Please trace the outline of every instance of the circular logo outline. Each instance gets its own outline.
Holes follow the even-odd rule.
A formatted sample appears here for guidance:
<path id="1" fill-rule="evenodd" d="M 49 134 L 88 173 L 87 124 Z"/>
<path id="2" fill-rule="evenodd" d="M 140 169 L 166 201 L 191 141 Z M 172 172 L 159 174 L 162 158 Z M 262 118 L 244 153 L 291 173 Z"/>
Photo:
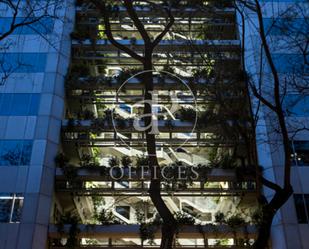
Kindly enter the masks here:
<path id="1" fill-rule="evenodd" d="M 190 136 L 193 134 L 197 125 L 198 117 L 197 101 L 196 98 L 188 84 L 184 82 L 181 78 L 174 74 L 163 70 L 162 71 L 152 70 L 142 70 L 142 71 L 135 74 L 130 77 L 123 82 L 117 90 L 116 95 L 116 101 L 119 99 L 119 91 L 121 91 L 122 87 L 126 84 L 132 79 L 141 74 L 149 72 L 153 72 L 160 73 L 158 74 L 164 73 L 173 77 L 174 77 L 182 83 L 189 90 L 193 97 L 195 110 L 195 118 L 193 127 L 190 133 L 189 132 Z M 116 106 L 116 102 L 115 102 L 114 101 L 111 115 L 113 127 L 116 134 L 120 133 L 117 129 L 116 127 L 116 123 L 114 118 L 114 114 Z M 118 137 L 122 142 L 128 149 L 132 149 L 132 148 L 124 139 L 119 136 Z M 175 150 L 179 149 L 191 139 L 191 137 L 190 137 L 186 139 L 185 140 L 182 144 L 175 148 Z M 169 154 L 172 152 L 167 152 L 165 153 Z M 150 156 L 152 155 L 147 155 Z"/>

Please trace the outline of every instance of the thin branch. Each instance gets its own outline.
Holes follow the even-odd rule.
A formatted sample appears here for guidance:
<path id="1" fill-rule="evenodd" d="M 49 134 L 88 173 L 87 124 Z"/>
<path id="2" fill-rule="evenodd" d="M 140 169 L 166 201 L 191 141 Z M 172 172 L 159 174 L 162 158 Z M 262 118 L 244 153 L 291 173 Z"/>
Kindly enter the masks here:
<path id="1" fill-rule="evenodd" d="M 268 180 L 262 176 L 260 176 L 260 177 L 262 184 L 263 184 L 267 187 L 276 191 L 282 191 L 282 188 L 278 185 L 273 182 L 272 182 Z"/>
<path id="2" fill-rule="evenodd" d="M 104 18 L 105 32 L 107 37 L 112 44 L 120 50 L 121 50 L 129 55 L 133 58 L 141 62 L 142 63 L 144 62 L 144 58 L 136 53 L 132 50 L 125 46 L 115 40 L 111 31 L 111 26 L 109 18 L 107 9 L 106 8 L 105 3 L 103 3 L 99 0 L 91 0 L 100 11 L 102 14 Z"/>
<path id="3" fill-rule="evenodd" d="M 272 111 L 277 112 L 277 111 L 276 107 L 263 97 L 258 91 L 256 87 L 253 83 L 250 83 L 250 86 L 255 97 L 259 99 L 262 103 L 272 110 Z"/>
<path id="4" fill-rule="evenodd" d="M 169 23 L 167 24 L 162 32 L 162 33 L 159 34 L 152 43 L 153 48 L 159 44 L 159 43 L 163 38 L 169 31 L 170 29 L 173 25 L 175 21 L 175 20 L 174 16 L 173 16 L 170 8 L 166 8 L 166 11 L 168 15 L 169 21 Z"/>
<path id="5" fill-rule="evenodd" d="M 266 57 L 268 63 L 270 67 L 274 82 L 274 90 L 275 112 L 277 115 L 282 137 L 284 149 L 284 165 L 285 163 L 284 172 L 284 187 L 289 189 L 291 185 L 291 167 L 290 156 L 291 152 L 288 133 L 285 121 L 284 113 L 282 109 L 280 93 L 280 82 L 277 70 L 271 55 L 270 48 L 266 38 L 264 27 L 263 18 L 262 12 L 260 4 L 258 0 L 254 0 L 255 2 L 259 25 L 259 32 L 262 43 Z M 261 98 L 262 103 L 269 103 L 268 101 L 266 102 L 264 98 Z"/>
<path id="6" fill-rule="evenodd" d="M 151 40 L 141 21 L 139 19 L 134 8 L 132 2 L 134 1 L 128 0 L 124 0 L 124 4 L 127 10 L 127 12 L 132 20 L 137 29 L 141 35 L 145 43 L 145 46 L 149 45 L 151 42 Z"/>

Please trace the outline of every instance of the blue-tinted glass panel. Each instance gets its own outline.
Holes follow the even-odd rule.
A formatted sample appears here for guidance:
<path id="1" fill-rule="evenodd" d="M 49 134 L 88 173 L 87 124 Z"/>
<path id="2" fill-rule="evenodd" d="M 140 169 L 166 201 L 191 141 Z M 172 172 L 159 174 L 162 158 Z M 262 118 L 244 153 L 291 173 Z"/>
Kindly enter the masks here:
<path id="1" fill-rule="evenodd" d="M 39 106 L 40 98 L 40 94 L 0 94 L 0 115 L 4 116 L 5 115 L 9 116 L 10 115 L 17 116 L 38 115 Z"/>
<path id="2" fill-rule="evenodd" d="M 11 106 L 12 94 L 0 94 L 0 115 L 10 115 L 11 111 Z"/>
<path id="3" fill-rule="evenodd" d="M 24 141 L 23 144 L 23 148 L 21 156 L 20 165 L 28 165 L 30 164 L 32 149 L 32 145 L 33 145 L 32 141 Z"/>
<path id="4" fill-rule="evenodd" d="M 28 115 L 38 115 L 40 100 L 40 94 L 32 94 L 31 99 L 31 101 Z"/>
<path id="5" fill-rule="evenodd" d="M 289 18 L 265 18 L 264 20 L 263 18 L 264 27 L 267 34 L 274 35 L 286 35 L 305 34 L 309 32 L 309 25 L 308 21 L 302 18 L 297 18 L 293 19 Z"/>
<path id="6" fill-rule="evenodd" d="M 293 94 L 295 95 L 289 95 L 285 96 L 283 103 L 283 108 L 285 112 L 286 116 L 306 117 L 309 117 L 309 95 L 299 95 Z"/>
<path id="7" fill-rule="evenodd" d="M 272 54 L 272 57 L 277 70 L 280 73 L 284 73 L 309 74 L 309 66 L 304 63 L 304 59 L 302 55 L 300 54 Z M 309 60 L 309 55 L 308 58 Z"/>
<path id="8" fill-rule="evenodd" d="M 10 116 L 11 115 L 17 115 L 15 116 L 22 115 L 26 115 L 28 114 L 31 97 L 31 95 L 29 94 L 14 94 L 12 100 L 12 107 Z"/>
<path id="9" fill-rule="evenodd" d="M 4 197 L 0 197 L 0 222 L 2 223 L 6 223 L 10 221 L 10 217 L 12 205 L 12 199 L 8 199 Z"/>
<path id="10" fill-rule="evenodd" d="M 48 18 L 46 17 L 30 25 L 23 26 L 19 27 L 14 30 L 13 34 L 29 35 L 36 34 L 48 34 L 52 32 L 53 31 L 54 21 L 52 18 Z M 10 30 L 10 27 L 13 21 L 13 18 L 9 17 L 2 17 L 4 18 L 0 18 L 0 34 L 2 34 Z M 17 24 L 28 22 L 34 19 L 32 17 L 28 18 L 21 17 L 17 17 L 14 23 Z"/>
<path id="11" fill-rule="evenodd" d="M 306 213 L 305 206 L 304 202 L 303 195 L 299 194 L 294 194 L 294 202 L 296 210 L 297 217 L 298 221 L 298 223 L 303 224 L 308 222 Z"/>
<path id="12" fill-rule="evenodd" d="M 6 72 L 7 73 L 36 73 L 43 72 L 45 71 L 46 61 L 46 54 L 44 53 L 0 53 L 0 61 L 3 62 L 0 71 L 0 73 Z"/>
<path id="13" fill-rule="evenodd" d="M 32 140 L 1 140 L 0 143 L 0 166 L 10 166 L 25 165 L 29 165 L 30 163 L 33 143 Z"/>
<path id="14" fill-rule="evenodd" d="M 309 141 L 293 141 L 293 145 L 295 157 L 296 163 L 299 166 L 309 166 Z"/>
<path id="15" fill-rule="evenodd" d="M 0 154 L 0 165 L 5 166 L 15 166 L 20 164 L 20 160 L 22 153 L 23 143 L 22 141 L 14 140 L 9 140 L 7 141 L 3 140 L 2 143 Z"/>
<path id="16" fill-rule="evenodd" d="M 260 0 L 260 2 L 305 2 L 309 0 L 307 0 Z"/>

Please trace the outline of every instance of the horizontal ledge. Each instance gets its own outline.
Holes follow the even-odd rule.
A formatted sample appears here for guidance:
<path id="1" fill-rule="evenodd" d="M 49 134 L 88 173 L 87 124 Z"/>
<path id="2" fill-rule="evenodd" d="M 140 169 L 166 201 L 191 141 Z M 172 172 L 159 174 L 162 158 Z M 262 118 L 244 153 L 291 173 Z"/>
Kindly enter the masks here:
<path id="1" fill-rule="evenodd" d="M 203 238 L 203 236 L 210 237 L 218 238 L 222 238 L 235 237 L 235 233 L 238 236 L 245 236 L 248 238 L 255 238 L 257 233 L 257 228 L 253 225 L 249 225 L 235 229 L 233 229 L 226 225 L 184 225 L 179 228 L 178 238 Z M 79 232 L 77 236 L 79 238 L 140 238 L 140 225 L 125 225 L 78 225 Z M 70 229 L 70 225 L 63 225 L 63 232 L 59 232 L 57 226 L 53 224 L 49 224 L 49 238 L 60 238 L 67 237 Z M 161 234 L 159 227 L 155 234 L 155 238 L 160 238 Z"/>
<path id="2" fill-rule="evenodd" d="M 120 182 L 112 178 L 110 176 L 106 176 L 102 175 L 102 170 L 105 170 L 105 168 L 98 166 L 90 166 L 88 167 L 76 167 L 76 174 L 77 174 L 76 178 L 85 181 L 107 181 Z M 235 169 L 213 169 L 209 168 L 207 174 L 207 182 L 212 181 L 237 181 L 237 174 Z M 131 177 L 125 176 L 120 181 L 149 181 L 151 177 L 145 175 L 143 180 L 137 173 L 132 172 Z M 57 167 L 56 172 L 56 180 L 66 180 L 64 172 L 63 174 L 63 169 Z M 255 180 L 255 176 L 251 176 L 249 174 L 242 176 L 245 180 Z M 199 181 L 197 179 L 193 181 Z"/>
<path id="3" fill-rule="evenodd" d="M 91 189 L 73 188 L 59 188 L 58 189 L 56 185 L 56 192 L 67 193 L 73 193 L 77 195 L 84 196 L 91 196 L 95 195 L 100 196 L 124 196 L 128 197 L 133 196 L 148 196 L 148 189 L 133 189 L 125 191 L 122 189 L 109 189 L 95 188 Z M 235 196 L 256 195 L 258 190 L 237 190 L 215 189 L 203 189 L 205 190 L 197 189 L 190 189 L 185 191 L 180 190 L 167 192 L 165 191 L 161 191 L 161 196 L 165 197 L 168 196 L 183 196 L 183 197 L 187 196 L 191 197 L 198 196 Z"/>
<path id="4" fill-rule="evenodd" d="M 74 247 L 76 248 L 74 249 L 158 249 L 161 247 L 159 246 L 149 246 L 143 245 L 145 246 L 137 245 L 101 245 L 103 246 L 95 245 L 97 246 L 91 245 L 85 245 L 81 246 Z M 226 246 L 215 245 L 203 246 L 182 246 L 176 245 L 178 246 L 173 247 L 173 249 L 248 249 L 253 247 L 247 246 L 235 246 L 237 245 L 230 246 L 232 245 Z M 66 248 L 65 246 L 59 247 L 61 246 L 50 246 L 50 249 L 62 249 Z"/>

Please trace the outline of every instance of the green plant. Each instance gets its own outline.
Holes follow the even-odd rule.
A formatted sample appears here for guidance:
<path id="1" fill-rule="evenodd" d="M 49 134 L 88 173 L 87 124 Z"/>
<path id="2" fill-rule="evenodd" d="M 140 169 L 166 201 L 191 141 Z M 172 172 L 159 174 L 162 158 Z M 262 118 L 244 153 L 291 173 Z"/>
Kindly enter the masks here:
<path id="1" fill-rule="evenodd" d="M 132 163 L 132 161 L 130 157 L 128 156 L 123 156 L 121 159 L 121 163 L 123 167 L 129 167 Z"/>
<path id="2" fill-rule="evenodd" d="M 71 76 L 80 77 L 84 77 L 89 76 L 90 72 L 90 69 L 88 65 L 82 64 L 73 64 L 71 68 L 70 75 Z"/>
<path id="3" fill-rule="evenodd" d="M 136 166 L 139 167 L 148 167 L 148 158 L 143 156 L 142 157 L 138 156 L 136 160 Z"/>
<path id="4" fill-rule="evenodd" d="M 81 30 L 76 30 L 74 31 L 70 34 L 71 38 L 76 40 L 81 41 L 88 39 L 90 39 L 90 33 L 83 29 L 79 29 Z"/>
<path id="5" fill-rule="evenodd" d="M 94 209 L 94 213 L 97 214 L 98 212 L 98 207 L 104 205 L 105 203 L 104 198 L 101 196 L 92 196 L 92 200 Z"/>
<path id="6" fill-rule="evenodd" d="M 76 188 L 80 188 L 82 185 L 82 181 L 77 178 L 77 168 L 73 166 L 66 166 L 62 168 L 63 170 L 64 175 L 68 182 L 71 186 L 71 187 Z"/>
<path id="7" fill-rule="evenodd" d="M 128 126 L 127 125 L 126 119 L 125 119 L 120 116 L 116 116 L 115 119 L 116 122 L 115 122 L 118 128 L 120 129 L 124 129 Z"/>
<path id="8" fill-rule="evenodd" d="M 95 115 L 93 111 L 87 109 L 83 111 L 83 115 L 82 113 L 84 119 L 87 120 L 93 120 L 95 117 Z"/>
<path id="9" fill-rule="evenodd" d="M 107 225 L 120 224 L 120 222 L 116 220 L 116 218 L 112 212 L 105 209 L 102 209 L 99 214 L 97 214 L 95 218 L 99 221 L 99 223 L 103 225 Z"/>
<path id="10" fill-rule="evenodd" d="M 75 120 L 73 118 L 69 118 L 68 121 L 67 125 L 67 129 L 68 131 L 72 131 L 74 129 L 75 125 Z"/>
<path id="11" fill-rule="evenodd" d="M 216 239 L 215 244 L 216 245 L 220 246 L 229 245 L 229 239 Z"/>
<path id="12" fill-rule="evenodd" d="M 175 219 L 178 225 L 194 225 L 195 223 L 195 218 L 186 214 L 182 212 L 176 212 L 175 215 Z"/>
<path id="13" fill-rule="evenodd" d="M 80 165 L 83 166 L 88 166 L 90 163 L 92 158 L 91 155 L 87 154 L 83 154 L 81 157 Z"/>
<path id="14" fill-rule="evenodd" d="M 119 166 L 119 161 L 117 157 L 111 157 L 108 162 L 110 167 L 114 167 Z"/>
<path id="15" fill-rule="evenodd" d="M 148 240 L 150 245 L 152 245 L 154 244 L 155 232 L 157 230 L 157 226 L 155 224 L 151 223 L 141 223 L 140 226 L 140 237 L 142 241 L 144 241 Z"/>
<path id="16" fill-rule="evenodd" d="M 69 231 L 69 235 L 67 239 L 66 246 L 66 248 L 74 249 L 75 248 L 79 245 L 79 241 L 77 237 L 80 231 L 78 227 L 78 224 L 80 220 L 77 216 L 73 215 L 70 213 L 66 213 L 66 214 L 61 216 L 59 221 L 56 225 L 59 233 L 63 233 L 64 231 L 64 226 L 65 224 L 70 225 Z"/>
<path id="17" fill-rule="evenodd" d="M 228 225 L 232 228 L 234 228 L 232 229 L 238 228 L 245 225 L 246 223 L 244 219 L 245 218 L 242 218 L 239 214 L 235 214 L 237 215 L 234 215 L 230 217 L 226 220 L 227 225 Z"/>
<path id="18" fill-rule="evenodd" d="M 219 157 L 211 158 L 210 163 L 210 167 L 213 168 L 229 169 L 233 169 L 237 168 L 237 163 L 234 157 L 231 156 L 227 154 L 224 154 Z"/>
<path id="19" fill-rule="evenodd" d="M 196 118 L 197 113 L 196 112 L 193 108 L 186 108 L 182 107 L 178 112 L 177 115 L 178 113 L 179 118 L 181 121 L 185 121 L 194 122 Z"/>
<path id="20" fill-rule="evenodd" d="M 64 155 L 66 154 L 62 153 L 61 153 L 57 154 L 57 155 L 54 160 L 56 166 L 62 168 L 64 168 L 69 162 L 69 158 Z"/>
<path id="21" fill-rule="evenodd" d="M 262 208 L 258 208 L 260 209 L 255 210 L 255 212 L 253 212 L 251 219 L 254 224 L 259 225 L 262 223 L 263 219 L 263 215 Z"/>
<path id="22" fill-rule="evenodd" d="M 225 223 L 225 217 L 224 213 L 220 212 L 217 212 L 215 215 L 215 221 L 218 223 L 222 223 L 220 224 Z"/>

